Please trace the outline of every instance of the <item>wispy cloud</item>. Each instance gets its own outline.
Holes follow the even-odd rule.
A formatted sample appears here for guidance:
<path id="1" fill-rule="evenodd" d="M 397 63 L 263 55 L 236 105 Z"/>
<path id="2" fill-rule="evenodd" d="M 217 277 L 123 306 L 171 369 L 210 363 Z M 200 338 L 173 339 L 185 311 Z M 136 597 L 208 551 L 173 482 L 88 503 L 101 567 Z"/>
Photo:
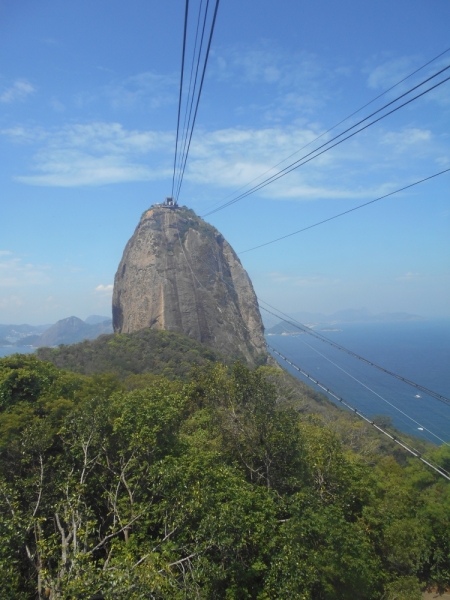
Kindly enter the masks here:
<path id="1" fill-rule="evenodd" d="M 50 100 L 50 104 L 51 108 L 57 112 L 64 112 L 66 109 L 66 107 L 58 98 L 54 97 Z"/>
<path id="2" fill-rule="evenodd" d="M 211 75 L 220 80 L 231 81 L 235 85 L 240 83 L 264 84 L 290 86 L 307 82 L 318 81 L 324 75 L 324 68 L 316 56 L 306 52 L 288 53 L 266 42 L 262 42 L 258 47 L 250 47 L 241 45 L 221 50 L 215 52 L 215 60 L 211 68 Z"/>
<path id="3" fill-rule="evenodd" d="M 30 144 L 43 141 L 48 135 L 42 127 L 38 127 L 26 128 L 22 126 L 16 126 L 0 130 L 0 134 L 4 135 L 4 136 L 9 138 L 11 142 L 21 144 L 26 143 Z"/>
<path id="4" fill-rule="evenodd" d="M 158 151 L 161 155 L 173 147 L 173 134 L 163 132 L 128 130 L 118 123 L 98 123 L 67 126 L 58 131 L 48 132 L 45 136 L 46 145 L 37 152 L 34 158 L 37 174 L 16 177 L 17 181 L 31 185 L 66 187 L 89 185 L 99 185 L 123 182 L 151 180 L 165 175 L 170 165 L 159 167 L 155 164 L 150 168 L 147 161 L 142 162 L 142 158 L 152 152 Z M 39 134 L 22 128 L 2 131 L 15 140 L 30 141 Z"/>
<path id="5" fill-rule="evenodd" d="M 444 67 L 448 65 L 448 61 L 445 57 L 422 69 L 416 74 L 408 78 L 405 82 L 399 83 L 403 78 L 408 76 L 425 62 L 423 57 L 415 56 L 405 56 L 407 57 L 388 58 L 384 58 L 380 63 L 378 57 L 374 57 L 368 62 L 363 70 L 367 77 L 367 86 L 372 89 L 380 91 L 388 89 L 392 86 L 396 85 L 395 89 L 387 97 L 393 97 L 403 92 L 434 74 Z M 424 101 L 430 103 L 436 103 L 442 106 L 450 106 L 450 87 L 447 83 L 430 92 L 424 97 Z M 420 90 L 427 89 L 427 85 L 431 86 L 440 81 L 442 78 L 436 78 Z"/>
<path id="6" fill-rule="evenodd" d="M 3 309 L 7 309 L 16 308 L 24 305 L 25 303 L 23 299 L 19 296 L 15 295 L 10 295 L 12 296 L 4 297 L 0 298 L 0 308 Z"/>
<path id="7" fill-rule="evenodd" d="M 367 74 L 367 84 L 370 89 L 385 89 L 395 84 L 410 73 L 413 69 L 413 65 L 417 59 L 410 57 L 400 57 L 396 58 L 388 58 L 376 66 L 367 66 L 365 70 Z"/>
<path id="8" fill-rule="evenodd" d="M 394 152 L 397 154 L 408 152 L 415 155 L 422 155 L 429 154 L 430 148 L 430 144 L 432 141 L 434 147 L 433 150 L 437 149 L 438 145 L 437 141 L 433 140 L 433 136 L 431 131 L 418 128 L 404 128 L 403 130 L 394 132 L 388 132 L 383 135 L 380 140 L 380 144 L 387 146 L 389 146 L 390 152 Z"/>
<path id="9" fill-rule="evenodd" d="M 412 281 L 416 280 L 420 277 L 420 273 L 410 271 L 396 278 L 398 282 L 399 281 Z"/>
<path id="10" fill-rule="evenodd" d="M 178 83 L 177 77 L 170 75 L 163 75 L 152 72 L 144 72 L 125 79 L 119 82 L 115 82 L 107 86 L 104 90 L 105 95 L 109 98 L 111 104 L 114 109 L 132 109 L 139 105 L 154 109 L 163 105 L 167 106 L 176 102 L 176 87 Z"/>
<path id="11" fill-rule="evenodd" d="M 320 156 L 301 168 L 262 189 L 260 194 L 270 198 L 289 198 L 295 200 L 312 200 L 322 198 L 345 198 L 352 199 L 376 197 L 394 190 L 405 182 L 404 173 L 413 163 L 405 163 L 404 156 L 400 156 L 399 149 L 415 143 L 420 147 L 421 156 L 434 157 L 440 149 L 435 145 L 419 144 L 419 140 L 431 137 L 431 133 L 418 130 L 409 130 L 396 136 L 379 130 L 371 137 L 351 140 L 340 148 Z M 261 129 L 230 129 L 212 132 L 198 132 L 193 146 L 185 179 L 197 184 L 206 184 L 228 188 L 232 186 L 238 188 L 257 178 L 253 185 L 273 175 L 311 151 L 317 144 L 305 148 L 271 170 L 274 165 L 315 139 L 320 130 L 310 128 L 273 127 Z M 398 156 L 391 156 L 387 163 L 385 146 L 389 141 Z M 369 183 L 367 177 L 368 173 L 373 174 L 382 173 L 383 183 L 376 179 Z M 415 179 L 406 179 L 407 184 Z"/>
<path id="12" fill-rule="evenodd" d="M 329 85 L 331 80 L 347 76 L 334 65 L 326 65 L 316 56 L 306 52 L 288 53 L 266 41 L 255 47 L 240 45 L 216 51 L 210 69 L 210 76 L 218 81 L 238 89 L 251 86 L 255 89 L 254 100 L 251 106 L 246 109 L 241 107 L 239 111 L 257 110 L 268 122 L 278 122 L 293 116 L 297 119 L 305 116 L 309 118 L 319 110 L 330 96 Z"/>
<path id="13" fill-rule="evenodd" d="M 119 123 L 94 122 L 94 123 L 68 125 L 62 128 L 46 131 L 41 128 L 29 129 L 19 126 L 3 130 L 2 134 L 17 142 L 40 145 L 34 155 L 33 173 L 16 176 L 14 180 L 30 185 L 65 187 L 90 186 L 130 182 L 168 179 L 172 173 L 174 132 L 133 130 L 127 129 Z M 338 148 L 317 157 L 304 168 L 296 170 L 262 190 L 261 194 L 269 198 L 287 198 L 300 201 L 327 198 L 343 198 L 354 199 L 374 197 L 384 194 L 413 181 L 416 174 L 414 159 L 419 159 L 422 173 L 424 159 L 431 161 L 430 174 L 436 164 L 447 152 L 446 140 L 425 129 L 408 127 L 398 131 L 376 130 L 350 140 Z M 315 137 L 322 132 L 316 125 L 304 126 L 274 126 L 259 128 L 231 128 L 212 131 L 197 130 L 193 139 L 184 180 L 193 184 L 227 189 L 240 187 L 257 178 L 255 183 L 278 172 L 292 162 L 299 159 L 326 140 L 327 136 L 314 144 Z M 382 173 L 383 183 L 375 175 Z"/>
<path id="14" fill-rule="evenodd" d="M 26 80 L 20 79 L 15 81 L 13 85 L 5 90 L 0 96 L 0 102 L 5 103 L 11 103 L 17 101 L 23 101 L 31 94 L 35 91 L 34 86 Z"/>
<path id="15" fill-rule="evenodd" d="M 50 278 L 48 274 L 48 267 L 36 265 L 29 263 L 25 263 L 21 258 L 12 256 L 12 252 L 0 255 L 0 288 L 17 287 L 32 285 L 40 285 L 50 282 Z"/>
<path id="16" fill-rule="evenodd" d="M 108 295 L 112 294 L 114 288 L 113 284 L 109 284 L 105 285 L 101 284 L 95 288 L 95 293 L 101 294 Z"/>

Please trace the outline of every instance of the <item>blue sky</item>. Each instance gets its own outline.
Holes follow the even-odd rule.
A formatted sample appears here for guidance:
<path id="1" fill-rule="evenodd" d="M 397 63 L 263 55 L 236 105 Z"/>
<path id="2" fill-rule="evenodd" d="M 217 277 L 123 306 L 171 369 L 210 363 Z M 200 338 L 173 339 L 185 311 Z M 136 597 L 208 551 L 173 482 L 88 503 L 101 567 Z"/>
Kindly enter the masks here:
<path id="1" fill-rule="evenodd" d="M 0 323 L 50 323 L 70 315 L 109 314 L 113 279 L 125 245 L 146 208 L 170 194 L 184 7 L 182 0 L 128 0 L 43 0 L 3 0 L 0 4 Z M 262 0 L 254 1 L 221 0 L 208 71 L 180 201 L 200 215 L 439 53 L 449 46 L 450 5 L 448 0 L 387 2 Z M 405 311 L 432 317 L 450 316 L 450 178 L 450 173 L 335 221 L 276 244 L 241 255 L 259 296 L 285 311 L 333 312 L 340 309 L 366 307 L 374 312 Z M 446 168 L 450 167 L 450 82 L 267 188 L 207 218 L 220 230 L 238 252 L 306 226 Z M 450 52 L 371 106 L 375 109 L 450 62 Z"/>

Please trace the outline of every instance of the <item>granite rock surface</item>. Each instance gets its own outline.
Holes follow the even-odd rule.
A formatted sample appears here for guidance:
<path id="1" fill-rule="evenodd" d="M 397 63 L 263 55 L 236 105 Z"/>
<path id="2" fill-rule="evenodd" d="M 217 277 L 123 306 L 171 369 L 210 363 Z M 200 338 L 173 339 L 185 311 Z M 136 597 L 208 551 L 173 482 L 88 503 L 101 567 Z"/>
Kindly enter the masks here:
<path id="1" fill-rule="evenodd" d="M 252 284 L 238 257 L 230 245 L 218 231 L 187 208 L 168 208 L 156 205 L 144 213 L 133 235 L 126 246 L 115 277 L 113 299 L 113 324 L 115 333 L 128 333 L 145 328 L 162 329 L 187 335 L 229 356 L 241 356 L 251 363 L 257 362 L 266 353 L 262 322 Z"/>

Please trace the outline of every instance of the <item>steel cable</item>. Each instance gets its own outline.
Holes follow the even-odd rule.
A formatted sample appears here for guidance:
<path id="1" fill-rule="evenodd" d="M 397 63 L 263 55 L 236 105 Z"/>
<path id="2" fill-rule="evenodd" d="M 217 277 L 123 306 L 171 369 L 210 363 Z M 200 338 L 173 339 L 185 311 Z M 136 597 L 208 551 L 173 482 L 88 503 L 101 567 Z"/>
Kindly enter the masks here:
<path id="1" fill-rule="evenodd" d="M 213 203 L 211 207 L 219 204 L 231 196 L 242 190 L 280 165 L 290 158 L 294 156 L 307 147 L 324 136 L 371 104 L 408 79 L 432 63 L 445 54 L 450 51 L 450 48 L 448 48 L 424 64 L 402 79 L 365 104 L 337 123 L 297 150 L 255 178 L 218 201 Z"/>
<path id="2" fill-rule="evenodd" d="M 289 165 L 274 175 L 234 199 L 203 215 L 203 217 L 213 214 L 231 205 L 263 188 L 307 163 L 375 124 L 390 115 L 435 89 L 450 79 L 450 76 L 441 81 L 395 108 L 391 110 L 342 139 L 329 146 L 329 144 L 342 136 L 400 99 L 426 83 L 446 70 L 450 68 L 450 64 L 448 66 L 396 98 L 349 128 L 348 128 L 333 138 Z M 324 148 L 321 152 L 317 151 Z"/>

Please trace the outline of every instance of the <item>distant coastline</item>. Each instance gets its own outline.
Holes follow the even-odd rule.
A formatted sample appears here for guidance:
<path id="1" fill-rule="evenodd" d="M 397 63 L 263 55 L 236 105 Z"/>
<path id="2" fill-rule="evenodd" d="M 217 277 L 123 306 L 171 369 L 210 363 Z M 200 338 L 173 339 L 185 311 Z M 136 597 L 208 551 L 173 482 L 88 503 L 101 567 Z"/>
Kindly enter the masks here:
<path id="1" fill-rule="evenodd" d="M 364 323 L 389 323 L 412 322 L 420 322 L 428 320 L 421 316 L 404 312 L 374 314 L 364 308 L 360 309 L 349 309 L 338 311 L 330 315 L 319 313 L 298 312 L 292 315 L 292 319 L 311 329 L 316 329 L 320 328 L 322 331 L 333 332 L 341 331 L 336 325 Z M 271 335 L 290 334 L 299 333 L 299 329 L 293 324 L 288 323 L 284 321 L 281 321 L 266 329 L 266 335 Z"/>

